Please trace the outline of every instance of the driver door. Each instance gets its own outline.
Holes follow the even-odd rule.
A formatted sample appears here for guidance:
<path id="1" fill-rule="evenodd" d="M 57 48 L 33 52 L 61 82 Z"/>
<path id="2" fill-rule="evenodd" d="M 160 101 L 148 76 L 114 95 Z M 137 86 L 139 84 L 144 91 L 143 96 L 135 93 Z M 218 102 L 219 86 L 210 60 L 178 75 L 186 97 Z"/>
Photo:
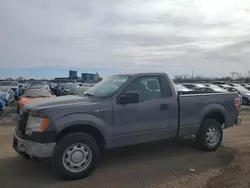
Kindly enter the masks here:
<path id="1" fill-rule="evenodd" d="M 170 126 L 168 116 L 169 108 L 171 97 L 167 97 L 163 95 L 162 89 L 160 85 L 160 80 L 158 76 L 144 76 L 136 79 L 129 85 L 120 94 L 128 92 L 139 92 L 139 103 L 128 104 L 122 105 L 114 101 L 114 125 L 115 143 L 115 147 L 119 147 L 127 145 L 131 145 L 146 142 L 168 138 L 176 134 L 175 130 Z"/>

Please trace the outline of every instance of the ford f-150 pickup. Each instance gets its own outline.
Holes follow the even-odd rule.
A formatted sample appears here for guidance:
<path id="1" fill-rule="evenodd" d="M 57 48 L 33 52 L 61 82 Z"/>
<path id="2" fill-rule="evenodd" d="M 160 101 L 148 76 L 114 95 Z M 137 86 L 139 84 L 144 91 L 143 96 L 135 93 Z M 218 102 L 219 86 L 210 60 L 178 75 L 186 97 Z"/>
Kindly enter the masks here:
<path id="1" fill-rule="evenodd" d="M 13 147 L 19 155 L 25 158 L 39 158 L 50 159 L 55 170 L 64 177 L 70 179 L 78 179 L 87 176 L 98 164 L 100 153 L 103 149 L 109 149 L 142 143 L 172 138 L 177 138 L 191 135 L 195 135 L 196 141 L 200 148 L 210 151 L 216 150 L 220 146 L 223 136 L 223 129 L 227 128 L 240 124 L 241 120 L 239 115 L 240 103 L 237 93 L 200 93 L 202 94 L 189 93 L 181 95 L 177 92 L 171 79 L 164 73 L 141 73 L 139 74 L 133 74 L 115 75 L 108 77 L 86 91 L 83 97 L 77 96 L 64 96 L 51 99 L 47 99 L 36 101 L 32 101 L 23 107 L 18 117 L 18 124 L 15 130 Z"/>

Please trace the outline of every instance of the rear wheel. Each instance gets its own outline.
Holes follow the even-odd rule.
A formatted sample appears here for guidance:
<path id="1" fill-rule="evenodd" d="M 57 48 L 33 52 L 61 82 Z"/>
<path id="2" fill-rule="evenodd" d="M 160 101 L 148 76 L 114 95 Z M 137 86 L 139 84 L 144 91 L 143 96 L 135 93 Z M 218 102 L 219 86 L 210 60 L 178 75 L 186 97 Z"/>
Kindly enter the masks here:
<path id="1" fill-rule="evenodd" d="M 87 176 L 97 165 L 99 161 L 99 148 L 95 140 L 90 136 L 86 134 L 82 133 L 73 133 L 66 136 L 60 140 L 56 147 L 54 152 L 52 161 L 54 169 L 64 178 L 69 179 L 79 179 Z"/>
<path id="2" fill-rule="evenodd" d="M 201 149 L 205 150 L 210 151 L 216 150 L 220 145 L 222 141 L 223 137 L 223 129 L 221 124 L 215 120 L 213 119 L 205 119 L 201 125 L 198 134 L 196 135 L 196 139 L 197 143 Z"/>

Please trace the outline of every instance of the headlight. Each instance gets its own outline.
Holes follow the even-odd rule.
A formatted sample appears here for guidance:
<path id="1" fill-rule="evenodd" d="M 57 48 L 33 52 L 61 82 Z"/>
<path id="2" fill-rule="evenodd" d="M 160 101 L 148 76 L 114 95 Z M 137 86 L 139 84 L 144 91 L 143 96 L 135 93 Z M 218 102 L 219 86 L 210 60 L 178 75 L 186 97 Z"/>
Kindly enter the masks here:
<path id="1" fill-rule="evenodd" d="M 49 120 L 48 118 L 44 118 L 36 117 L 29 116 L 26 127 L 25 132 L 25 134 L 30 135 L 33 133 L 31 132 L 42 132 L 47 128 L 49 124 Z"/>

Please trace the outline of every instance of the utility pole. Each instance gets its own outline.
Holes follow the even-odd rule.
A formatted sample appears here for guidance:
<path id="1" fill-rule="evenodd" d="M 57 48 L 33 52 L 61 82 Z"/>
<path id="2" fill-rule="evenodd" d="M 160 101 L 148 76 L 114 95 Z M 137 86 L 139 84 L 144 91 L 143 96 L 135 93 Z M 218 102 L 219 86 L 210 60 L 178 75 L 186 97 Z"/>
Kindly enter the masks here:
<path id="1" fill-rule="evenodd" d="M 245 61 L 245 80 L 247 77 L 247 65 Z"/>
<path id="2" fill-rule="evenodd" d="M 192 70 L 192 81 L 194 78 L 194 70 Z"/>

